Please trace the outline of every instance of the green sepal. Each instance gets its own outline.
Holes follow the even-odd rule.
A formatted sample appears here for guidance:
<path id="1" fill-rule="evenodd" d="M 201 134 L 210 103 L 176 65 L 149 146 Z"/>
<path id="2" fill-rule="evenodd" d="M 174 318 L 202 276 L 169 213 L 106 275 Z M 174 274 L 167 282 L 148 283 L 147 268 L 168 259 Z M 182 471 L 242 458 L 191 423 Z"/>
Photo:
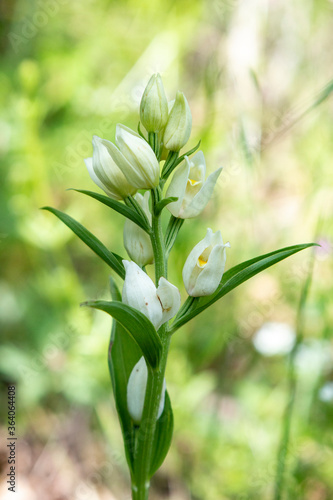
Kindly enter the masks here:
<path id="1" fill-rule="evenodd" d="M 150 229 L 149 225 L 147 223 L 135 210 L 128 206 L 122 203 L 104 195 L 87 190 L 71 189 L 72 190 L 84 194 L 93 198 L 105 205 L 111 208 L 132 221 L 140 227 L 145 231 L 149 233 Z"/>
<path id="2" fill-rule="evenodd" d="M 55 215 L 68 227 L 90 248 L 123 279 L 125 278 L 125 270 L 122 262 L 122 258 L 116 254 L 108 250 L 101 241 L 80 223 L 68 215 L 52 207 L 42 207 L 43 210 L 47 210 Z"/>
<path id="3" fill-rule="evenodd" d="M 157 203 L 154 210 L 155 210 L 155 215 L 158 216 L 165 207 L 169 204 L 174 202 L 178 200 L 178 197 L 169 197 L 163 199 Z"/>
<path id="4" fill-rule="evenodd" d="M 90 307 L 104 311 L 113 317 L 129 334 L 137 344 L 141 350 L 144 357 L 147 363 L 152 369 L 156 369 L 158 367 L 161 355 L 162 345 L 159 337 L 153 325 L 146 316 L 136 309 L 119 301 L 106 301 L 98 300 L 96 301 L 88 301 L 81 304 L 81 305 Z"/>
<path id="5" fill-rule="evenodd" d="M 127 387 L 129 378 L 133 368 L 142 356 L 141 350 L 128 332 L 123 328 L 119 322 L 113 319 L 108 355 L 108 361 L 109 369 L 118 416 L 122 432 L 124 444 L 126 459 L 132 475 L 134 471 L 135 430 L 135 426 L 129 414 L 127 406 Z M 110 277 L 110 286 L 112 298 L 115 302 L 121 300 L 121 295 L 113 279 Z"/>
<path id="6" fill-rule="evenodd" d="M 307 248 L 318 245 L 315 243 L 306 244 L 296 245 L 277 250 L 267 254 L 262 255 L 244 262 L 230 269 L 224 273 L 220 284 L 214 293 L 205 297 L 195 298 L 189 297 L 185 302 L 175 319 L 171 327 L 172 334 L 183 325 L 202 312 L 225 295 L 252 277 L 271 266 L 296 253 Z M 187 309 L 185 315 L 181 312 Z M 187 308 L 187 302 L 191 305 Z"/>
<path id="7" fill-rule="evenodd" d="M 173 421 L 174 423 L 173 415 L 170 398 L 166 390 L 165 397 L 165 403 L 163 413 L 157 421 L 155 431 L 152 449 L 152 455 L 150 473 L 152 477 L 162 464 L 167 454 L 171 444 L 173 432 Z"/>

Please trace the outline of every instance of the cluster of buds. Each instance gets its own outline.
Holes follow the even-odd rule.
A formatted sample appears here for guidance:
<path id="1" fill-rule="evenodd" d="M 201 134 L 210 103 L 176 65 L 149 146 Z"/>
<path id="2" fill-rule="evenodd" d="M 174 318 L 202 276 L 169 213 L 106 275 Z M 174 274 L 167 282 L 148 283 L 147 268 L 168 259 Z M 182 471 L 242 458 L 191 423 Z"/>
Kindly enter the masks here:
<path id="1" fill-rule="evenodd" d="M 140 119 L 148 134 L 147 139 L 139 128 L 137 133 L 123 125 L 117 123 L 114 143 L 96 136 L 93 139 L 93 156 L 84 160 L 91 178 L 111 199 L 129 201 L 137 207 L 151 226 L 154 207 L 148 191 L 142 194 L 138 190 L 162 190 L 169 174 L 174 172 L 165 196 L 177 199 L 165 205 L 174 219 L 190 219 L 198 216 L 208 203 L 222 169 L 218 168 L 206 178 L 206 164 L 203 152 L 199 151 L 192 158 L 184 154 L 176 164 L 170 161 L 179 158 L 180 151 L 189 140 L 192 126 L 192 117 L 189 105 L 183 93 L 178 91 L 174 100 L 168 102 L 160 75 L 156 74 L 151 77 L 144 91 L 140 106 Z M 124 260 L 125 278 L 122 296 L 122 302 L 138 310 L 148 318 L 157 330 L 178 312 L 181 302 L 179 290 L 162 276 L 156 286 L 145 271 L 145 266 L 154 263 L 154 255 L 151 234 L 140 227 L 131 220 L 127 220 L 124 227 L 124 245 L 131 261 Z M 188 296 L 197 297 L 211 295 L 217 288 L 223 275 L 226 258 L 226 248 L 230 245 L 223 243 L 221 233 L 208 229 L 205 238 L 196 245 L 188 256 L 183 269 L 183 280 Z M 127 400 L 129 413 L 135 423 L 140 423 L 147 383 L 147 367 L 143 356 L 134 367 L 128 382 Z M 159 416 L 163 410 L 164 392 L 161 398 Z M 159 163 L 166 159 L 161 175 Z M 162 174 L 168 170 L 167 176 Z"/>

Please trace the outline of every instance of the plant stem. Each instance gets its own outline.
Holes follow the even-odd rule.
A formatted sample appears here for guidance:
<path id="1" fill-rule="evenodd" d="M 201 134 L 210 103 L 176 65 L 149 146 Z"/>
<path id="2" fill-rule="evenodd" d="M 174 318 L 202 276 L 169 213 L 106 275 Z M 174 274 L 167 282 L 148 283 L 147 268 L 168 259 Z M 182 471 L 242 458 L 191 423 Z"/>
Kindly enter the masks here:
<path id="1" fill-rule="evenodd" d="M 154 370 L 148 366 L 148 375 L 145 399 L 142 417 L 136 438 L 136 448 L 134 468 L 134 473 L 132 479 L 132 500 L 147 500 L 149 492 L 149 485 L 151 474 L 151 461 L 157 417 L 159 408 L 170 341 L 170 335 L 166 324 L 161 326 L 158 332 L 161 338 L 162 348 L 161 360 L 158 369 Z M 165 249 L 161 224 L 160 214 L 156 215 L 155 211 L 155 207 L 160 199 L 160 193 L 158 189 L 152 190 L 152 227 L 151 240 L 154 253 L 156 286 L 161 276 L 166 276 L 166 266 Z"/>
<path id="2" fill-rule="evenodd" d="M 295 401 L 297 384 L 297 376 L 295 368 L 295 359 L 299 346 L 303 340 L 304 320 L 304 311 L 312 279 L 314 260 L 314 255 L 313 253 L 307 277 L 301 292 L 301 295 L 298 307 L 296 333 L 297 333 L 295 345 L 290 353 L 288 371 L 288 401 L 284 411 L 281 436 L 279 446 L 277 457 L 277 466 L 274 495 L 274 500 L 281 500 L 283 496 L 285 481 L 285 476 L 286 460 L 288 451 L 292 418 Z"/>

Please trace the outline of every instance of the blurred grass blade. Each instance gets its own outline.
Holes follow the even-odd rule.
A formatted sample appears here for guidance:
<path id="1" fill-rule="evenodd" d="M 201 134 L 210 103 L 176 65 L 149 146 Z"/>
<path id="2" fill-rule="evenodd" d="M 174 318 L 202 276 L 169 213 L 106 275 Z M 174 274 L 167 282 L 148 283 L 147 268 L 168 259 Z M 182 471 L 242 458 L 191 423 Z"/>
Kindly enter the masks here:
<path id="1" fill-rule="evenodd" d="M 166 390 L 165 399 L 165 404 L 163 412 L 160 418 L 157 420 L 153 443 L 152 456 L 150 474 L 152 477 L 162 464 L 167 454 L 171 444 L 173 432 L 173 414 L 170 399 L 167 391 Z"/>
<path id="2" fill-rule="evenodd" d="M 142 356 L 141 350 L 137 344 L 125 329 L 115 320 L 113 320 L 108 355 L 108 361 L 109 369 L 117 411 L 120 422 L 123 438 L 127 462 L 132 473 L 134 469 L 135 430 L 133 422 L 128 412 L 127 405 L 127 388 L 128 380 L 133 368 Z M 113 301 L 121 301 L 121 295 L 113 279 L 110 277 L 110 287 Z"/>
<path id="3" fill-rule="evenodd" d="M 225 272 L 218 288 L 211 296 L 196 298 L 189 297 L 182 308 L 182 310 L 187 309 L 187 311 L 184 315 L 177 317 L 171 327 L 171 332 L 173 332 L 203 311 L 218 300 L 231 291 L 252 277 L 271 266 L 296 253 L 307 248 L 318 245 L 315 243 L 296 245 L 277 250 L 267 254 L 262 255 L 244 262 L 236 266 Z M 189 308 L 185 307 L 187 302 L 191 303 Z"/>
<path id="4" fill-rule="evenodd" d="M 157 368 L 160 360 L 162 345 L 159 337 L 154 327 L 147 317 L 143 315 L 140 311 L 128 305 L 118 301 L 106 301 L 99 300 L 83 302 L 82 306 L 87 306 L 104 311 L 113 317 L 130 334 L 134 341 L 138 344 L 147 363 L 150 366 L 154 369 Z"/>
<path id="5" fill-rule="evenodd" d="M 121 261 L 121 257 L 108 250 L 102 242 L 81 224 L 68 215 L 52 207 L 42 207 L 43 210 L 47 210 L 55 215 L 68 227 L 90 248 L 105 262 L 122 278 L 125 279 L 125 270 Z"/>
<path id="6" fill-rule="evenodd" d="M 132 221 L 144 230 L 144 231 L 149 232 L 150 230 L 149 226 L 143 218 L 134 210 L 130 207 L 117 201 L 110 198 L 104 195 L 87 190 L 71 189 L 74 191 L 84 194 L 93 198 L 105 205 L 111 208 Z"/>
<path id="7" fill-rule="evenodd" d="M 289 356 L 288 375 L 288 400 L 283 414 L 281 435 L 277 455 L 276 473 L 274 495 L 274 500 L 280 500 L 284 497 L 285 481 L 285 474 L 290 441 L 291 427 L 297 387 L 297 376 L 295 364 L 295 360 L 300 346 L 303 340 L 304 334 L 305 308 L 312 280 L 314 264 L 314 254 L 312 257 L 306 279 L 302 288 L 301 294 L 298 306 L 296 330 L 296 342 Z"/>

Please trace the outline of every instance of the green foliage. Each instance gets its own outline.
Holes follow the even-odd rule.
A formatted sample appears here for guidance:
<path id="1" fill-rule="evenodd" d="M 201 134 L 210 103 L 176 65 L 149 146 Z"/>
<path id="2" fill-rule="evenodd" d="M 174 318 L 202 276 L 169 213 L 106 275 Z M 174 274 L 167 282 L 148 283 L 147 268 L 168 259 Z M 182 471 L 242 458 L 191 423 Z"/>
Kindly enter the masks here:
<path id="1" fill-rule="evenodd" d="M 151 368 L 156 369 L 158 366 L 160 360 L 161 350 L 161 341 L 154 327 L 147 317 L 145 316 L 139 311 L 128 305 L 121 302 L 114 301 L 110 302 L 97 300 L 98 301 L 88 301 L 82 304 L 83 305 L 104 311 L 113 317 L 128 333 L 140 348 L 147 363 Z"/>

